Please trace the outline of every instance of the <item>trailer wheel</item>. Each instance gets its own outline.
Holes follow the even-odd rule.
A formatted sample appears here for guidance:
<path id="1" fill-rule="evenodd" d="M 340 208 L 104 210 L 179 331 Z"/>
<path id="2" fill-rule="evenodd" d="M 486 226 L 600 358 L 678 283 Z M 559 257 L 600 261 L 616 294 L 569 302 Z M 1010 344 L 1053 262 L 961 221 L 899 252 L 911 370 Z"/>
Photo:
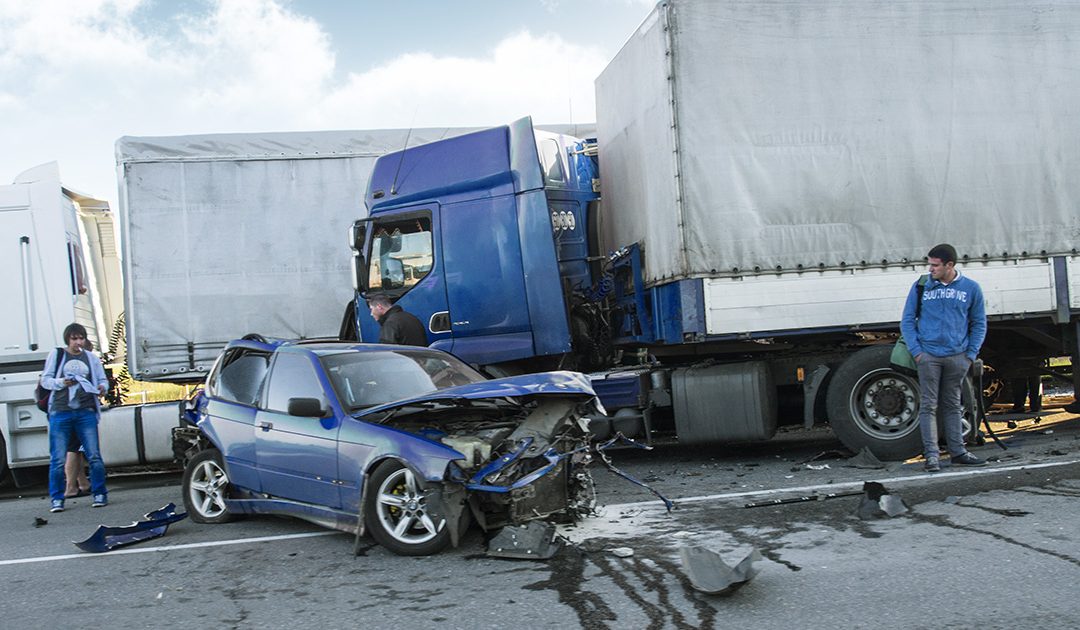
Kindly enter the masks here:
<path id="1" fill-rule="evenodd" d="M 891 346 L 880 345 L 865 348 L 853 354 L 835 371 L 827 391 L 827 405 L 829 420 L 835 434 L 848 449 L 858 453 L 865 446 L 881 460 L 902 460 L 922 453 L 922 442 L 918 424 L 919 404 L 918 378 L 894 371 L 890 365 Z M 962 428 L 965 440 L 970 443 L 977 439 L 974 387 L 970 378 L 966 378 L 962 385 Z"/>

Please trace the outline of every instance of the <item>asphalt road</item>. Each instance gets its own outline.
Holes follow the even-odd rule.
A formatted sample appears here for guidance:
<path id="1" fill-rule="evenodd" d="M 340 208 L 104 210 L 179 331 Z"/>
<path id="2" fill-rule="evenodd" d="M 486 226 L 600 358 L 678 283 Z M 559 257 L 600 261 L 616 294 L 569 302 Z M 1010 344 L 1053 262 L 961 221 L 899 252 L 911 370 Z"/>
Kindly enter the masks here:
<path id="1" fill-rule="evenodd" d="M 1059 413 L 1036 425 L 1028 421 L 1004 437 L 1008 452 L 988 444 L 975 452 L 999 459 L 986 468 L 925 475 L 917 462 L 891 464 L 885 469 L 854 469 L 827 452 L 841 448 L 828 431 L 792 431 L 767 444 L 696 450 L 664 445 L 649 453 L 624 451 L 614 454 L 615 463 L 677 501 L 670 515 L 648 492 L 596 467 L 601 514 L 560 532 L 571 541 L 549 562 L 487 558 L 481 533 L 472 531 L 458 548 L 431 558 L 398 558 L 367 540 L 354 557 L 352 537 L 286 518 L 254 518 L 215 527 L 180 521 L 161 538 L 105 554 L 83 554 L 69 542 L 87 537 L 98 524 L 123 525 L 180 496 L 177 474 L 112 478 L 109 507 L 91 510 L 88 499 L 69 500 L 66 512 L 52 515 L 41 487 L 0 500 L 0 579 L 4 580 L 0 625 L 13 628 L 50 628 L 66 622 L 113 628 L 141 628 L 180 623 L 216 627 L 259 628 L 309 627 L 592 628 L 830 628 L 841 627 L 1074 628 L 1080 626 L 1080 418 Z M 678 550 L 683 545 L 703 545 L 733 564 L 755 548 L 762 553 L 757 577 L 728 597 L 696 592 L 680 565 Z M 754 508 L 743 507 L 748 502 L 858 490 L 866 480 L 879 480 L 911 508 L 896 518 L 861 520 L 854 515 L 860 496 Z M 618 548 L 632 549 L 633 556 L 618 557 Z M 49 522 L 35 528 L 35 516 Z"/>

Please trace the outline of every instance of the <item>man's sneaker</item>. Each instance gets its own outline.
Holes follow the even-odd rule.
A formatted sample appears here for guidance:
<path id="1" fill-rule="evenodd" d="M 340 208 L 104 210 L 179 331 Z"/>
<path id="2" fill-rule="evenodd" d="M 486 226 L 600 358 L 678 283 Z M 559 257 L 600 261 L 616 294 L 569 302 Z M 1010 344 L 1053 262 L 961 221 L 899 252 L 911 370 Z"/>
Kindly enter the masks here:
<path id="1" fill-rule="evenodd" d="M 951 462 L 953 465 L 972 466 L 983 466 L 987 464 L 986 460 L 977 457 L 968 451 L 963 454 L 958 456 L 951 456 Z"/>
<path id="2" fill-rule="evenodd" d="M 64 507 L 64 501 L 60 499 L 53 499 L 51 505 L 50 512 L 54 513 L 63 512 L 65 508 Z"/>
<path id="3" fill-rule="evenodd" d="M 108 505 L 107 495 L 103 494 L 97 494 L 93 496 L 92 508 L 103 507 Z"/>
<path id="4" fill-rule="evenodd" d="M 927 472 L 940 472 L 941 469 L 939 460 L 935 458 L 925 460 L 924 470 Z"/>

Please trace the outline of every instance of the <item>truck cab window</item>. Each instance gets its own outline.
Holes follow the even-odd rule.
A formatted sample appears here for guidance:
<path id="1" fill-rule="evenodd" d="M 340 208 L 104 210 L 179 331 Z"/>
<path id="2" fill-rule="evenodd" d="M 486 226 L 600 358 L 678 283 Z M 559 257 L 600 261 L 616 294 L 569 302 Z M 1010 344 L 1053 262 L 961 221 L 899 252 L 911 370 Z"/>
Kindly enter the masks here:
<path id="1" fill-rule="evenodd" d="M 544 172 L 545 180 L 549 183 L 566 184 L 566 179 L 565 172 L 562 162 L 560 148 L 559 144 L 553 139 L 544 139 L 538 143 L 541 165 Z"/>
<path id="2" fill-rule="evenodd" d="M 375 226 L 368 273 L 368 287 L 373 290 L 408 289 L 417 283 L 430 272 L 433 261 L 433 243 L 430 218 L 425 216 L 380 223 Z"/>
<path id="3" fill-rule="evenodd" d="M 68 242 L 68 248 L 69 264 L 73 295 L 82 295 L 88 293 L 88 284 L 81 249 L 77 244 Z"/>

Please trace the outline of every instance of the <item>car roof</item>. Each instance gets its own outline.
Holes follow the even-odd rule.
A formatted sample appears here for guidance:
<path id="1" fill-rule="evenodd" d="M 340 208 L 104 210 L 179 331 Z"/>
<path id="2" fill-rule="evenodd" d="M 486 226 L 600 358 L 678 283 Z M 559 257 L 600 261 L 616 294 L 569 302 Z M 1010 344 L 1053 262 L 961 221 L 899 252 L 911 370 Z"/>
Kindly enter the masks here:
<path id="1" fill-rule="evenodd" d="M 417 351 L 440 352 L 426 347 L 344 341 L 329 339 L 292 340 L 273 338 L 267 338 L 256 335 L 249 335 L 244 338 L 231 341 L 226 345 L 230 348 L 241 347 L 272 352 L 288 348 L 311 352 L 319 357 L 329 355 L 352 352 L 399 352 L 403 350 Z"/>

